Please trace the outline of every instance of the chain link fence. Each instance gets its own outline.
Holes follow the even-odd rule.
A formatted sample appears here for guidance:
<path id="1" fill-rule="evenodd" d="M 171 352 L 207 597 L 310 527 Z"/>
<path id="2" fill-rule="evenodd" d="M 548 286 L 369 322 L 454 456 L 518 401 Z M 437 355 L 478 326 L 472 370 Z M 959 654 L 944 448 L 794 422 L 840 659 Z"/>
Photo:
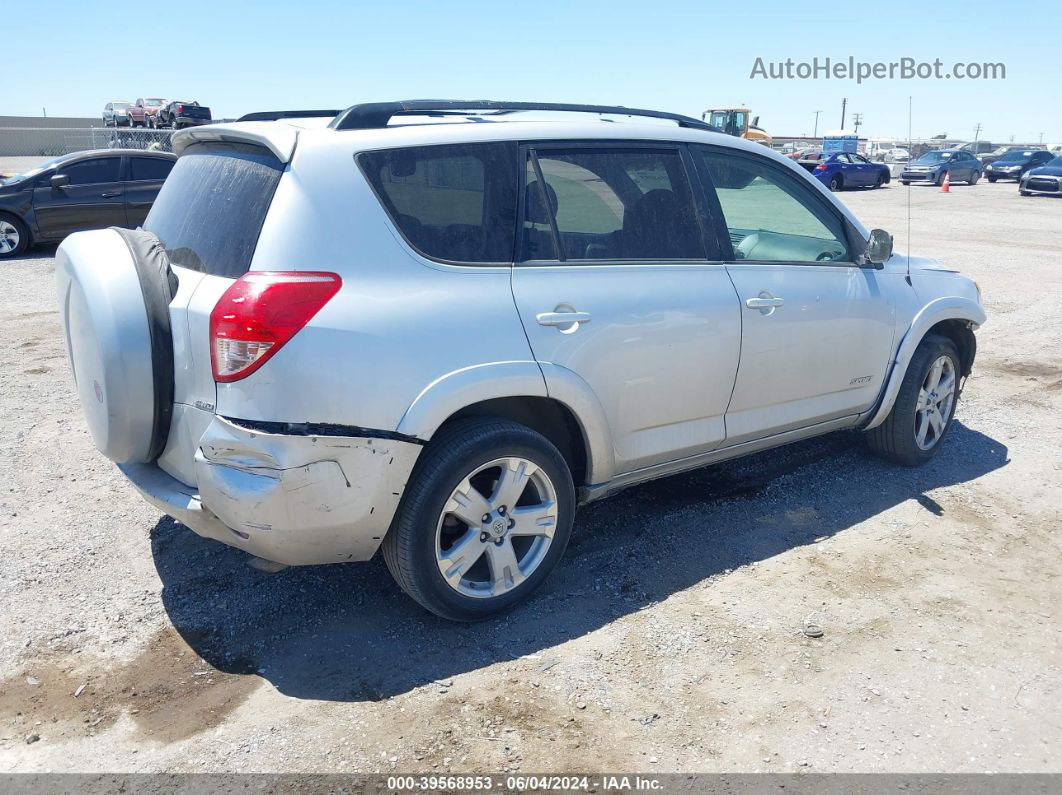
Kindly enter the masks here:
<path id="1" fill-rule="evenodd" d="M 171 140 L 174 130 L 115 128 L 98 127 L 81 129 L 73 128 L 44 128 L 10 127 L 0 129 L 0 156 L 30 156 L 53 157 L 80 151 L 123 148 L 156 151 L 172 151 Z"/>

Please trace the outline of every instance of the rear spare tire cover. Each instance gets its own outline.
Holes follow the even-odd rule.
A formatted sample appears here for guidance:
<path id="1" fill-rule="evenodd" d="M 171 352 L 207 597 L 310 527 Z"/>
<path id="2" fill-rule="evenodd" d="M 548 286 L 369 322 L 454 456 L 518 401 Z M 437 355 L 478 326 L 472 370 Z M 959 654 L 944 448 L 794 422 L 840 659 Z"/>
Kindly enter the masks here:
<path id="1" fill-rule="evenodd" d="M 71 234 L 56 253 L 56 275 L 62 324 L 79 398 L 96 447 L 116 463 L 153 462 L 164 449 L 172 413 L 173 391 L 173 365 L 168 306 L 175 289 L 174 279 L 156 238 L 145 232 L 108 229 Z"/>

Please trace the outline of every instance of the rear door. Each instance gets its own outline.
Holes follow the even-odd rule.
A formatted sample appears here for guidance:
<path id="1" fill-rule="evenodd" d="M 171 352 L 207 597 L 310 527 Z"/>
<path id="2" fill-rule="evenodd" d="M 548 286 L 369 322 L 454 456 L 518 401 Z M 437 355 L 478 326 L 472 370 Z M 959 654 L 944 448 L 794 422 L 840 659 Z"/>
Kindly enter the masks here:
<path id="1" fill-rule="evenodd" d="M 195 485 L 193 459 L 198 441 L 214 413 L 217 395 L 210 357 L 209 319 L 215 304 L 233 282 L 249 270 L 261 229 L 284 167 L 268 150 L 244 144 L 211 143 L 189 146 L 173 166 L 143 226 L 159 238 L 179 279 L 179 290 L 170 305 L 175 367 L 174 419 L 168 445 L 158 463 L 166 472 L 190 485 Z"/>
<path id="2" fill-rule="evenodd" d="M 740 368 L 726 415 L 727 445 L 857 416 L 871 407 L 877 399 L 891 354 L 894 331 L 894 312 L 889 290 L 879 282 L 895 275 L 855 265 L 853 247 L 841 216 L 818 191 L 783 166 L 758 155 L 696 144 L 691 150 L 704 178 L 727 246 L 728 269 L 740 299 L 742 324 Z"/>
<path id="3" fill-rule="evenodd" d="M 129 156 L 128 161 L 125 185 L 124 184 L 127 222 L 130 227 L 142 226 L 163 183 L 177 161 L 163 157 Z"/>
<path id="4" fill-rule="evenodd" d="M 607 418 L 613 439 L 617 474 L 720 447 L 725 438 L 724 415 L 736 371 L 740 339 L 740 315 L 732 283 L 717 256 L 714 235 L 704 235 L 703 215 L 689 183 L 690 164 L 684 147 L 646 143 L 579 143 L 537 143 L 525 148 L 521 231 L 512 283 L 515 300 L 536 359 L 543 364 L 549 390 L 564 370 L 574 374 L 597 397 Z"/>
<path id="5" fill-rule="evenodd" d="M 121 156 L 107 156 L 82 160 L 60 166 L 53 174 L 68 176 L 70 184 L 54 189 L 50 183 L 51 173 L 41 178 L 35 185 L 33 192 L 33 205 L 40 236 L 52 239 L 62 238 L 75 231 L 127 225 L 123 186 L 121 182 Z"/>

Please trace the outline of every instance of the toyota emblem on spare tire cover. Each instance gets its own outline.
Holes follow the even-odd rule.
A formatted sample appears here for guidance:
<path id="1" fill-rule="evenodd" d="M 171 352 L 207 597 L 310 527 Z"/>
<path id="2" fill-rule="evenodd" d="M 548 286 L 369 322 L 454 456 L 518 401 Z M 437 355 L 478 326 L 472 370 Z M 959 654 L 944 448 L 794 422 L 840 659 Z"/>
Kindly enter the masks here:
<path id="1" fill-rule="evenodd" d="M 103 404 L 103 392 L 102 388 L 97 380 L 94 380 L 94 388 L 96 396 L 99 402 Z"/>

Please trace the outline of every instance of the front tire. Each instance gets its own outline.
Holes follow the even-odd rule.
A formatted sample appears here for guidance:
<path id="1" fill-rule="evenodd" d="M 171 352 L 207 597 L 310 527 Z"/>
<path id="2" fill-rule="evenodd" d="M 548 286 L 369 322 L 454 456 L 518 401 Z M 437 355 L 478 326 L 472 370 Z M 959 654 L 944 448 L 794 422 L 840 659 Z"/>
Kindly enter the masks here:
<path id="1" fill-rule="evenodd" d="M 987 178 L 990 183 L 994 183 L 996 182 L 998 178 L 994 176 L 988 176 Z"/>
<path id="2" fill-rule="evenodd" d="M 30 243 L 30 234 L 28 228 L 24 222 L 16 216 L 0 213 L 0 259 L 12 258 L 20 255 L 26 251 Z"/>
<path id="3" fill-rule="evenodd" d="M 475 621 L 497 615 L 524 601 L 542 584 L 563 555 L 571 533 L 576 503 L 571 473 L 560 451 L 542 435 L 512 421 L 480 418 L 457 421 L 436 434 L 415 467 L 392 526 L 382 545 L 384 560 L 399 586 L 418 603 L 438 616 L 457 621 Z"/>
<path id="4" fill-rule="evenodd" d="M 922 341 L 911 360 L 892 409 L 884 422 L 865 434 L 870 450 L 887 460 L 906 466 L 916 466 L 929 461 L 936 453 L 952 421 L 959 396 L 960 362 L 956 347 L 949 338 L 931 334 Z"/>
<path id="5" fill-rule="evenodd" d="M 970 186 L 976 185 L 981 175 L 980 172 L 973 172 L 971 178 L 967 181 Z"/>

